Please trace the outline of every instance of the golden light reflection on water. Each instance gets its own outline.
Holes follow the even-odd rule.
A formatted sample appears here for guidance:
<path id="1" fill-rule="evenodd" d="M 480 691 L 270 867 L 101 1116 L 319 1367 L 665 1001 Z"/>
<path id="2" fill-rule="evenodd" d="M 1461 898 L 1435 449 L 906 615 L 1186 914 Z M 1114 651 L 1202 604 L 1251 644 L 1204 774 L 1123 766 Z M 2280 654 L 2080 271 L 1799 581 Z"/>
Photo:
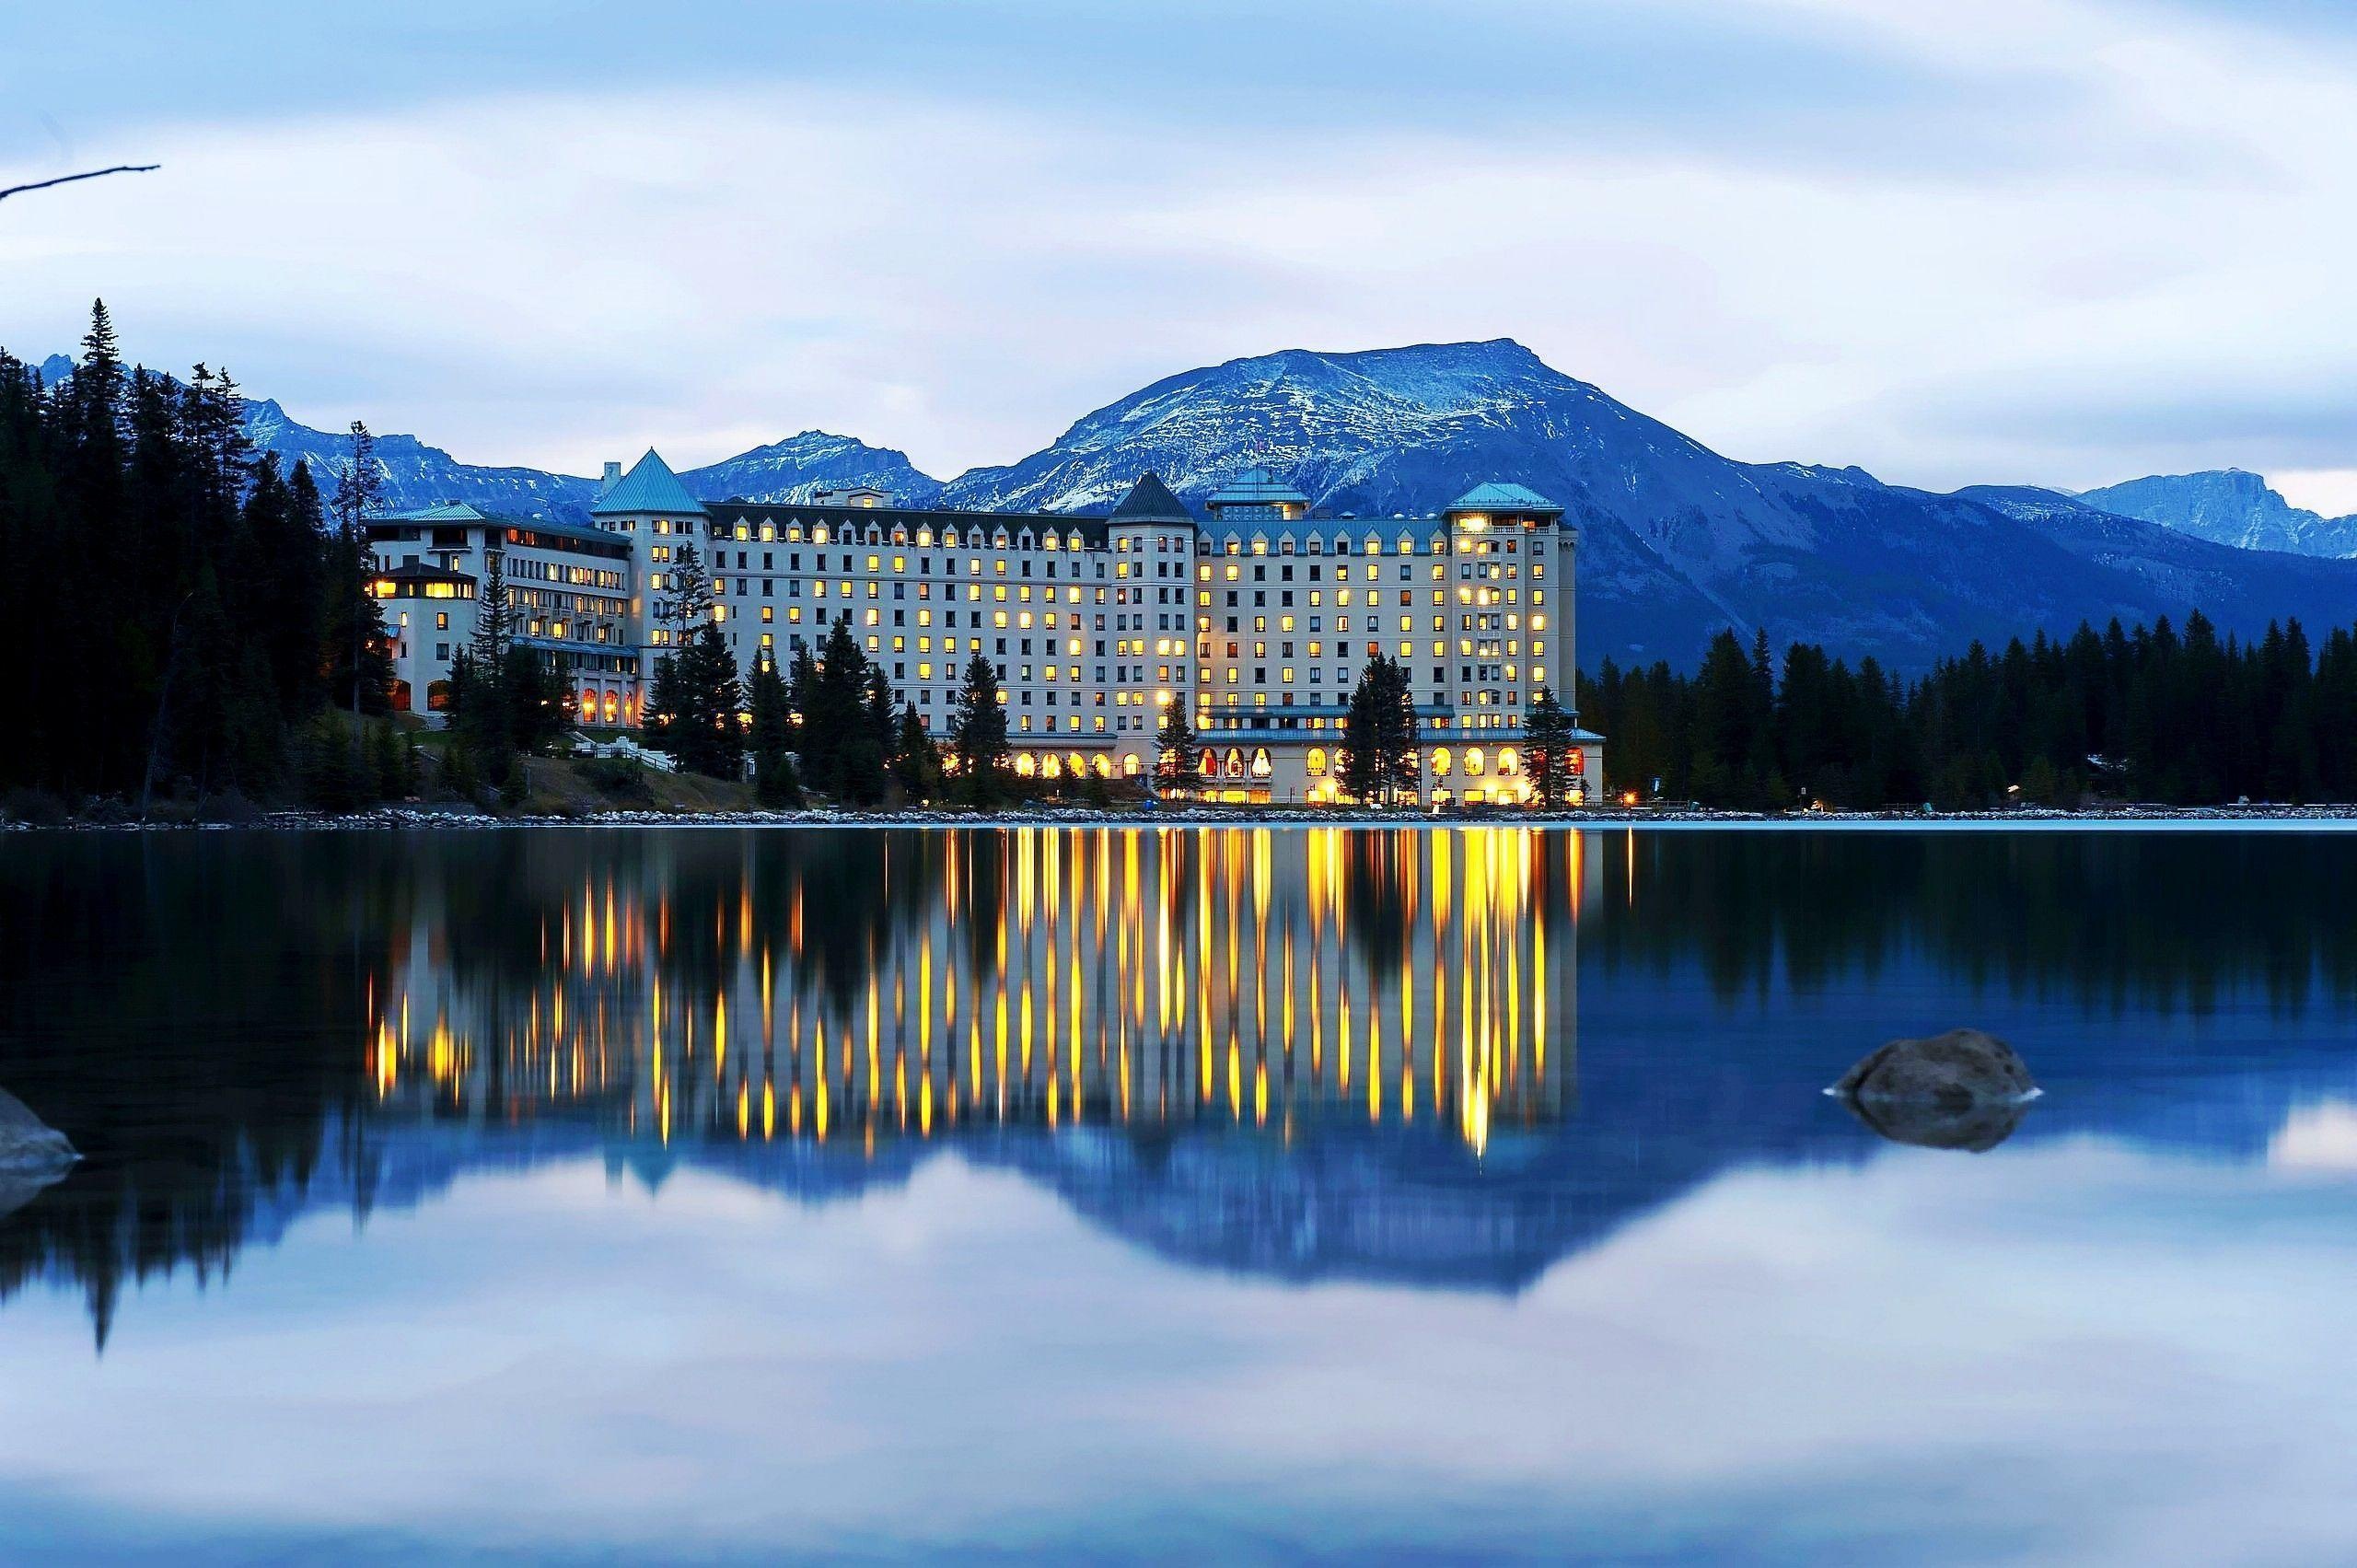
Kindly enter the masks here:
<path id="1" fill-rule="evenodd" d="M 747 835 L 720 865 L 609 864 L 547 900 L 528 964 L 499 969 L 457 963 L 435 910 L 401 933 L 371 994 L 369 1075 L 379 1100 L 512 1121 L 582 1112 L 659 1139 L 930 1138 L 978 1124 L 1225 1123 L 1286 1135 L 1326 1118 L 1441 1126 L 1480 1153 L 1494 1130 L 1562 1116 L 1575 1071 L 1575 938 L 1585 866 L 1578 834 L 1503 826 L 1455 830 L 1149 830 L 1021 829 L 956 834 Z"/>

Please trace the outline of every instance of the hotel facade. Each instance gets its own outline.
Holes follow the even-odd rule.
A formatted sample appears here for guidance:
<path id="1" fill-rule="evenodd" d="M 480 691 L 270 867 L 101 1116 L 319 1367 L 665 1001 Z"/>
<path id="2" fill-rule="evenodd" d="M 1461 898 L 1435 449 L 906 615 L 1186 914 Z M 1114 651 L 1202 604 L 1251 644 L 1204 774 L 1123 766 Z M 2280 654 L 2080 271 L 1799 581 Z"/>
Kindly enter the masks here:
<path id="1" fill-rule="evenodd" d="M 462 504 L 373 515 L 367 523 L 402 707 L 437 709 L 456 652 L 469 644 L 489 552 L 499 551 L 520 637 L 568 682 L 582 724 L 633 726 L 668 635 L 652 611 L 691 545 L 712 578 L 720 631 L 745 672 L 818 645 L 842 621 L 937 738 L 947 739 L 966 665 L 979 653 L 998 671 L 1016 770 L 1025 776 L 1133 778 L 1152 773 L 1165 706 L 1186 703 L 1202 752 L 1199 791 L 1234 802 L 1336 801 L 1346 709 L 1361 670 L 1379 652 L 1407 672 L 1422 733 L 1420 803 L 1518 803 L 1531 796 L 1522 730 L 1527 706 L 1542 685 L 1572 705 L 1577 539 L 1560 506 L 1515 483 L 1482 483 L 1427 517 L 1314 517 L 1307 496 L 1264 469 L 1248 470 L 1212 496 L 1199 517 L 1150 473 L 1105 517 L 901 507 L 879 490 L 826 492 L 807 502 L 698 502 L 651 449 L 626 473 L 610 463 L 588 526 L 502 519 Z M 1566 762 L 1575 804 L 1599 798 L 1603 738 L 1580 729 Z"/>

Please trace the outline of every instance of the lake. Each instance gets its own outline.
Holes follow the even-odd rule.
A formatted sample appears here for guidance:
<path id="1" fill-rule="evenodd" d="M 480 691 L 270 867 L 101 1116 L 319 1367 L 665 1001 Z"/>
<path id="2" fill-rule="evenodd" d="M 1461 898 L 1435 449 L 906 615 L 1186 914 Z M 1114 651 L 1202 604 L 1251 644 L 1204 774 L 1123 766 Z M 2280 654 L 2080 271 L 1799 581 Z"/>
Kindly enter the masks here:
<path id="1" fill-rule="evenodd" d="M 0 1189 L 0 1559 L 19 1562 L 1401 1559 L 1794 1562 L 2310 1562 L 2357 1558 L 2357 834 L 2320 831 L 1559 830 L 1464 829 L 561 830 L 0 836 L 0 1080 L 87 1156 L 57 1183 Z M 1894 1142 L 1820 1091 L 1883 1040 L 1965 1025 L 2009 1039 L 2046 1091 L 1977 1150 Z"/>

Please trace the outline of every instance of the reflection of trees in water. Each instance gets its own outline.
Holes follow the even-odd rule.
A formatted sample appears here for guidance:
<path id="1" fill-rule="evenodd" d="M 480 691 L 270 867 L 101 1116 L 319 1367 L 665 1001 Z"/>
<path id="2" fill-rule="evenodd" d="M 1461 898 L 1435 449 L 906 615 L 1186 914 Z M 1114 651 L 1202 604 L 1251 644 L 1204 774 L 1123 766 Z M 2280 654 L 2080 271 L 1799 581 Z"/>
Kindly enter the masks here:
<path id="1" fill-rule="evenodd" d="M 1871 980 L 1901 962 L 1926 963 L 1945 979 L 2022 997 L 2066 997 L 2094 1009 L 2210 1012 L 2230 992 L 2255 987 L 2281 1010 L 2300 1011 L 2321 988 L 2337 997 L 2357 996 L 2357 925 L 2339 913 L 2357 869 L 2357 838 L 2340 834 L 2197 832 L 1777 832 L 1599 834 L 1601 904 L 1582 933 L 1582 947 L 1607 974 L 1635 966 L 1666 976 L 1695 964 L 1723 1000 L 1764 993 L 1779 982 L 1807 993 L 1850 974 Z"/>
<path id="2" fill-rule="evenodd" d="M 11 1089 L 52 1124 L 66 1129 L 86 1158 L 64 1181 L 0 1224 L 0 1298 L 41 1277 L 68 1277 L 85 1288 L 102 1343 L 124 1285 L 192 1265 L 202 1278 L 225 1272 L 253 1220 L 256 1191 L 308 1185 L 331 1131 L 356 1133 L 354 1028 L 319 1029 L 296 1020 L 356 1019 L 365 1008 L 365 960 L 381 938 L 383 881 L 350 873 L 349 845 L 284 836 L 242 839 L 234 854 L 185 857 L 178 845 L 120 838 L 12 839 L 0 905 L 0 1070 Z"/>
<path id="3" fill-rule="evenodd" d="M 644 1083 L 626 1079 L 604 1098 L 552 1086 L 545 1051 L 553 1003 L 568 1018 L 602 1005 L 619 1070 L 642 1074 L 725 999 L 737 1042 L 721 1079 L 714 1053 L 687 1033 L 679 1132 L 772 1183 L 778 1168 L 853 1182 L 874 1149 L 854 1136 L 912 1132 L 886 1097 L 934 1084 L 936 1132 L 992 1139 L 1007 1150 L 1085 1100 L 1093 1138 L 1118 1140 L 1137 1172 L 1163 1169 L 1171 1149 L 1215 1134 L 1238 1187 L 1216 1201 L 1247 1218 L 1263 1181 L 1250 1161 L 1293 1159 L 1312 1138 L 1368 1137 L 1351 1179 L 1411 1184 L 1451 1173 L 1504 1202 L 1511 1180 L 1472 1165 L 1494 1102 L 1500 1125 L 1540 1128 L 1577 1092 L 1568 1002 L 1582 951 L 1606 970 L 1699 969 L 1727 1000 L 1927 967 L 1944 979 L 2096 1005 L 2207 1008 L 2219 995 L 2256 986 L 2297 1007 L 2319 982 L 2357 994 L 2357 929 L 2334 917 L 2357 841 L 2293 835 L 1540 834 L 1527 830 L 961 833 L 493 831 L 424 834 L 12 838 L 0 860 L 0 1079 L 91 1156 L 64 1182 L 0 1223 L 0 1296 L 33 1279 L 72 1279 L 87 1292 L 102 1336 L 124 1285 L 180 1266 L 221 1272 L 314 1181 L 324 1151 L 355 1184 L 356 1203 L 401 1120 L 572 1120 L 595 1133 L 636 1132 L 626 1114 Z M 404 1065 L 401 1092 L 380 1101 L 376 1031 L 394 1010 L 396 987 L 424 985 L 470 1019 L 467 1059 L 441 1077 Z M 822 1158 L 753 1146 L 763 1134 L 772 1025 L 782 1146 L 798 1117 L 806 1077 L 834 1087 L 839 1142 Z M 1520 1096 L 1514 1063 L 1541 1020 L 1504 1002 L 1566 1003 L 1551 1043 L 1561 1055 L 1543 1095 Z M 1214 1202 L 1202 1165 L 1163 1194 L 1172 1234 L 1186 1229 L 1189 1193 Z M 928 963 L 936 989 L 937 1058 L 923 1040 L 914 965 Z M 795 1054 L 822 1020 L 833 1049 L 826 1062 Z M 1004 1098 L 953 1099 L 1015 1076 Z M 952 970 L 958 993 L 953 1031 L 941 1017 Z"/>

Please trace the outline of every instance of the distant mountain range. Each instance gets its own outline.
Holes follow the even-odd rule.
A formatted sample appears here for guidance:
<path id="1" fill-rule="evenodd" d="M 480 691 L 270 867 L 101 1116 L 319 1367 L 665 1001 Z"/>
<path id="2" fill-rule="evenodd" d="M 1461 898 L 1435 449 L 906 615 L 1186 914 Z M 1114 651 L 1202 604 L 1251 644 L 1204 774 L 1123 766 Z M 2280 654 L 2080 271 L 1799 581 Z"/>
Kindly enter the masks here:
<path id="1" fill-rule="evenodd" d="M 1560 501 L 1583 531 L 1579 602 L 1581 662 L 1692 661 L 1718 628 L 1815 642 L 1913 671 L 1968 645 L 2109 620 L 2181 619 L 2193 607 L 2245 635 L 2291 615 L 2318 628 L 2357 620 L 2357 561 L 2328 546 L 2357 519 L 2327 520 L 2292 509 L 2253 475 L 2145 480 L 2082 496 L 2029 488 L 1974 488 L 1945 495 L 1885 484 L 1860 469 L 1735 462 L 1552 367 L 1511 339 L 1339 354 L 1284 351 L 1173 375 L 1082 418 L 1048 447 L 1009 465 L 977 468 L 945 482 L 920 472 L 901 452 L 814 430 L 680 475 L 699 497 L 801 501 L 819 488 L 874 483 L 910 502 L 966 507 L 1105 511 L 1148 469 L 1194 505 L 1241 469 L 1258 462 L 1285 472 L 1327 514 L 1364 517 L 1428 512 L 1483 479 L 1516 479 Z M 527 469 L 468 466 L 409 436 L 378 437 L 390 497 L 402 505 L 457 499 L 526 516 L 585 517 L 598 482 Z M 296 424 L 274 401 L 250 406 L 248 429 L 261 446 L 332 467 L 349 448 L 344 438 Z"/>
<path id="2" fill-rule="evenodd" d="M 2328 518 L 2314 511 L 2293 507 L 2260 476 L 2236 468 L 2174 476 L 2153 476 L 2084 493 L 2078 499 L 2112 512 L 2159 524 L 2215 542 L 2242 548 L 2338 558 L 2357 557 L 2357 515 Z"/>

